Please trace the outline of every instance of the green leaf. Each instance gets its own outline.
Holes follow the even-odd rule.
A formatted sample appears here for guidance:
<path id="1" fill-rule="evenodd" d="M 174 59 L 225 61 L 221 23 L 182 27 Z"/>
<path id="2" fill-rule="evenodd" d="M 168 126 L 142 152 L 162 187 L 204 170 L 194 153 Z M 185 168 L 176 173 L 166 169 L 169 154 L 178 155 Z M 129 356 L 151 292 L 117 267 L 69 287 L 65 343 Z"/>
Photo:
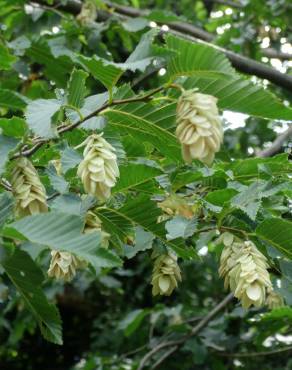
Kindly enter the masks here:
<path id="1" fill-rule="evenodd" d="M 0 195 L 0 227 L 2 227 L 6 221 L 10 216 L 12 213 L 14 205 L 14 199 L 11 193 L 9 192 L 5 192 L 1 194 Z"/>
<path id="2" fill-rule="evenodd" d="M 211 74 L 207 76 L 193 77 L 188 79 L 184 85 L 185 89 L 198 88 L 201 93 L 210 94 L 216 96 L 218 99 L 218 107 L 224 110 L 239 112 L 258 117 L 268 119 L 276 119 L 291 120 L 292 114 L 292 109 L 286 106 L 274 95 L 269 91 L 260 86 L 255 84 L 248 80 L 235 76 L 231 76 L 213 75 Z"/>
<path id="3" fill-rule="evenodd" d="M 125 63 L 115 63 L 101 58 L 95 55 L 91 58 L 86 57 L 81 55 L 78 58 L 79 62 L 92 74 L 92 76 L 102 83 L 109 91 L 111 91 L 125 71 L 130 70 L 134 72 L 137 70 L 144 72 L 147 67 L 151 64 L 153 59 L 151 46 L 154 38 L 157 34 L 159 30 L 153 29 L 143 35 L 139 43 L 133 52 L 126 61 Z"/>
<path id="4" fill-rule="evenodd" d="M 86 85 L 85 85 L 88 75 L 85 71 L 81 70 L 74 69 L 71 74 L 68 86 L 68 104 L 74 106 L 72 107 L 80 108 L 82 107 L 84 103 L 84 99 L 86 92 Z"/>
<path id="5" fill-rule="evenodd" d="M 176 51 L 177 55 L 170 60 L 167 67 L 168 75 L 172 77 L 187 76 L 199 75 L 202 76 L 209 74 L 215 76 L 224 76 L 224 74 L 233 75 L 235 72 L 230 63 L 223 53 L 219 52 L 214 48 L 203 44 L 197 44 L 174 36 L 169 33 L 166 37 L 166 44 L 168 49 Z"/>
<path id="6" fill-rule="evenodd" d="M 132 334 L 137 330 L 145 316 L 149 313 L 149 310 L 145 309 L 137 309 L 127 314 L 125 318 L 119 323 L 118 329 L 123 330 L 126 336 L 130 336 Z"/>
<path id="7" fill-rule="evenodd" d="M 51 138 L 56 136 L 55 132 L 51 124 L 51 120 L 54 114 L 60 109 L 61 105 L 60 101 L 56 99 L 38 99 L 33 101 L 27 106 L 26 115 L 27 124 L 34 134 L 38 135 L 44 138 Z"/>
<path id="8" fill-rule="evenodd" d="M 260 189 L 259 188 L 257 183 L 253 183 L 243 191 L 235 196 L 232 200 L 231 203 L 232 206 L 242 210 L 244 212 L 253 220 L 255 220 L 259 209 L 261 205 Z"/>
<path id="9" fill-rule="evenodd" d="M 272 245 L 291 259 L 292 259 L 292 223 L 288 221 L 282 219 L 276 218 L 266 219 L 257 227 L 256 232 L 257 236 Z"/>
<path id="10" fill-rule="evenodd" d="M 58 87 L 60 86 L 65 88 L 67 84 L 68 76 L 73 68 L 73 64 L 71 59 L 67 56 L 58 56 L 57 54 L 53 55 L 52 51 L 42 37 L 38 41 L 33 43 L 30 48 L 26 50 L 26 55 L 30 57 L 34 61 L 37 63 L 45 66 L 45 73 L 47 78 L 50 79 L 56 83 Z M 64 52 L 64 46 L 62 51 Z"/>
<path id="11" fill-rule="evenodd" d="M 52 165 L 49 165 L 46 171 L 49 177 L 52 187 L 57 191 L 62 194 L 67 193 L 69 188 L 69 183 L 61 176 L 57 174 L 55 167 L 51 164 Z"/>
<path id="12" fill-rule="evenodd" d="M 195 219 L 188 219 L 184 217 L 180 216 L 175 216 L 174 218 L 166 222 L 165 227 L 168 233 L 166 235 L 168 240 L 171 240 L 182 237 L 181 238 L 185 239 L 193 235 L 197 227 L 197 220 Z"/>
<path id="13" fill-rule="evenodd" d="M 236 190 L 227 188 L 228 189 L 223 189 L 212 191 L 214 192 L 209 192 L 205 198 L 204 199 L 208 202 L 213 204 L 217 206 L 224 206 L 224 204 L 229 202 L 231 198 L 235 196 L 238 192 Z"/>
<path id="14" fill-rule="evenodd" d="M 67 251 L 73 253 L 91 263 L 95 268 L 106 267 L 113 267 L 121 265 L 121 260 L 112 252 L 103 248 L 99 247 L 100 237 L 100 233 L 96 232 L 89 234 L 82 234 L 84 223 L 83 219 L 79 216 L 56 212 L 36 215 L 26 217 L 9 225 L 20 233 L 31 242 L 47 246 L 52 249 L 62 251 Z"/>
<path id="15" fill-rule="evenodd" d="M 128 31 L 129 32 L 136 32 L 148 27 L 148 23 L 147 19 L 138 17 L 136 18 L 131 18 L 121 23 L 124 29 Z"/>
<path id="16" fill-rule="evenodd" d="M 93 95 L 85 98 L 83 107 L 80 110 L 81 114 L 85 117 L 92 113 L 101 107 L 105 103 L 107 102 L 109 96 L 107 92 L 99 94 Z M 100 130 L 104 128 L 105 122 L 104 117 L 100 116 L 94 116 L 84 121 L 79 127 L 88 130 Z M 72 123 L 78 122 L 80 118 L 77 112 L 70 111 L 66 113 Z"/>
<path id="17" fill-rule="evenodd" d="M 83 199 L 78 195 L 74 193 L 69 193 L 67 194 L 63 194 L 59 196 L 54 199 L 50 206 L 52 210 L 53 209 L 59 212 L 71 214 L 84 217 L 89 208 L 91 208 L 95 205 L 96 201 L 96 199 L 95 198 L 91 196 L 83 197 Z"/>
<path id="18" fill-rule="evenodd" d="M 0 87 L 0 107 L 3 107 L 15 110 L 22 110 L 25 108 L 26 104 L 26 99 L 21 95 L 16 92 L 6 89 L 1 89 Z"/>
<path id="19" fill-rule="evenodd" d="M 139 164 L 130 163 L 130 164 L 119 167 L 120 171 L 120 177 L 117 183 L 113 189 L 113 193 L 121 192 L 125 192 L 149 181 L 149 180 L 153 180 L 156 176 L 158 176 L 162 173 L 159 169 L 145 165 Z"/>
<path id="20" fill-rule="evenodd" d="M 133 246 L 125 245 L 124 250 L 125 255 L 128 259 L 132 258 L 138 253 L 152 248 L 153 240 L 154 240 L 154 236 L 151 232 L 147 232 L 143 230 L 144 229 L 139 226 L 135 228 L 136 235 L 135 236 L 135 245 Z"/>
<path id="21" fill-rule="evenodd" d="M 4 135 L 11 136 L 19 138 L 21 138 L 25 135 L 26 125 L 25 120 L 19 117 L 14 117 L 10 118 L 1 118 L 0 121 L 0 127 L 2 128 L 3 132 Z"/>
<path id="22" fill-rule="evenodd" d="M 181 149 L 179 144 L 175 135 L 162 126 L 161 122 L 161 113 L 165 112 L 166 106 L 153 107 L 151 104 L 139 103 L 137 104 L 126 104 L 121 106 L 108 109 L 104 115 L 108 118 L 109 124 L 122 134 L 131 134 L 134 139 L 143 145 L 145 141 L 150 143 L 160 152 L 165 156 L 176 162 L 181 161 Z M 172 116 L 167 118 L 171 121 Z"/>
<path id="23" fill-rule="evenodd" d="M 118 235 L 124 243 L 129 232 L 133 232 L 133 226 L 140 226 L 146 231 L 151 233 L 166 245 L 177 253 L 181 258 L 192 258 L 196 256 L 195 251 L 191 248 L 187 248 L 182 240 L 178 239 L 174 241 L 167 240 L 166 236 L 165 225 L 163 222 L 159 223 L 157 221 L 158 217 L 162 214 L 161 209 L 158 208 L 155 202 L 149 199 L 149 196 L 140 193 L 135 199 L 131 199 L 122 207 L 118 209 L 101 207 L 96 210 L 98 215 L 102 221 L 105 230 L 113 235 Z"/>
<path id="24" fill-rule="evenodd" d="M 284 318 L 285 319 L 292 320 L 292 308 L 290 307 L 284 307 L 276 309 L 275 309 L 270 312 L 269 312 L 262 314 L 261 319 L 262 320 L 264 321 L 277 320 Z"/>
<path id="25" fill-rule="evenodd" d="M 141 66 L 135 67 L 143 72 L 147 66 L 148 66 L 152 59 L 152 44 L 154 39 L 158 33 L 160 31 L 157 29 L 153 29 L 143 34 L 138 45 L 137 45 L 135 49 L 125 62 L 124 65 L 123 69 L 130 69 L 132 70 L 134 63 L 138 63 L 139 62 Z M 142 66 L 143 64 L 146 66 Z"/>
<path id="26" fill-rule="evenodd" d="M 62 332 L 60 315 L 55 305 L 49 303 L 40 286 L 44 279 L 42 271 L 37 266 L 28 254 L 16 248 L 12 256 L 2 259 L 1 263 L 4 268 L 6 273 L 21 295 L 27 306 L 35 317 L 42 333 L 45 338 L 50 341 L 57 344 L 62 344 Z"/>
<path id="27" fill-rule="evenodd" d="M 11 55 L 9 52 L 8 48 L 1 43 L 0 44 L 0 70 L 8 70 L 12 67 L 11 66 L 16 60 L 15 56 Z"/>
<path id="28" fill-rule="evenodd" d="M 244 212 L 253 220 L 255 220 L 258 212 L 261 206 L 261 201 L 263 198 L 267 198 L 278 193 L 279 192 L 289 185 L 289 183 L 283 183 L 275 185 L 272 181 L 268 182 L 263 181 L 259 180 L 259 181 L 253 183 L 247 187 L 241 192 L 232 198 L 231 205 L 242 210 Z"/>
<path id="29" fill-rule="evenodd" d="M 102 83 L 108 90 L 112 91 L 113 88 L 117 83 L 123 72 L 123 70 L 112 63 L 105 60 L 96 56 L 90 58 L 83 56 L 79 56 L 78 59 L 83 66 L 91 73 L 93 77 Z"/>
<path id="30" fill-rule="evenodd" d="M 8 160 L 9 153 L 15 148 L 18 142 L 17 140 L 11 137 L 0 135 L 0 175 L 5 169 L 5 165 Z"/>
<path id="31" fill-rule="evenodd" d="M 272 176 L 278 177 L 284 174 L 290 174 L 292 171 L 292 163 L 288 159 L 288 154 L 281 154 L 271 158 L 250 158 L 242 160 L 236 160 L 230 163 L 226 164 L 220 164 L 219 166 L 225 172 L 230 171 L 232 175 L 233 179 L 242 181 L 244 180 L 248 180 L 252 178 L 265 178 L 269 180 Z M 269 174 L 260 170 L 262 166 L 264 166 L 269 169 Z"/>
<path id="32" fill-rule="evenodd" d="M 177 51 L 177 55 L 170 59 L 167 68 L 169 77 L 176 78 L 180 76 L 190 76 L 184 85 L 185 89 L 198 88 L 200 92 L 213 95 L 218 98 L 218 106 L 222 109 L 240 112 L 264 118 L 290 120 L 292 116 L 292 110 L 283 104 L 272 94 L 260 86 L 254 84 L 248 80 L 242 78 L 236 74 L 230 63 L 223 53 L 210 46 L 203 44 L 197 44 L 171 35 L 166 36 L 167 47 L 171 50 Z"/>
<path id="33" fill-rule="evenodd" d="M 69 147 L 67 147 L 62 151 L 61 156 L 61 160 L 62 170 L 65 174 L 69 169 L 76 167 L 80 162 L 82 158 L 80 154 L 75 150 Z"/>

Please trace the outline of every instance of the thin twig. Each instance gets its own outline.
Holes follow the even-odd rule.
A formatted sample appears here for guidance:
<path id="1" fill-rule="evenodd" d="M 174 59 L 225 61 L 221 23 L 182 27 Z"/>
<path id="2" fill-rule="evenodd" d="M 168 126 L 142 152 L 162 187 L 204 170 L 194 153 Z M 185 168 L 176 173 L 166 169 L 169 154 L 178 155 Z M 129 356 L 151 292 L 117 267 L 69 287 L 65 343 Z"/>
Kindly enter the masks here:
<path id="1" fill-rule="evenodd" d="M 4 189 L 8 191 L 12 191 L 12 187 L 11 185 L 6 179 L 2 178 L 0 182 L 0 185 L 3 186 Z"/>
<path id="2" fill-rule="evenodd" d="M 151 369 L 153 370 L 159 367 L 164 360 L 168 357 L 174 352 L 178 349 L 178 346 L 175 346 L 169 349 L 169 350 L 165 352 L 163 356 L 155 362 Z"/>
<path id="3" fill-rule="evenodd" d="M 149 360 L 158 352 L 165 348 L 172 347 L 178 347 L 174 350 L 177 350 L 187 340 L 191 337 L 195 335 L 209 323 L 217 313 L 221 311 L 233 298 L 233 294 L 231 292 L 203 318 L 197 325 L 193 327 L 191 331 L 188 334 L 177 340 L 170 341 L 166 342 L 163 342 L 159 344 L 145 355 L 140 362 L 139 366 L 137 370 L 142 370 L 146 365 Z M 167 356 L 165 354 L 163 361 L 175 351 L 171 351 Z"/>
<path id="4" fill-rule="evenodd" d="M 151 99 L 153 95 L 167 88 L 171 88 L 171 86 L 166 86 L 164 85 L 152 90 L 148 93 L 144 95 L 131 98 L 123 99 L 119 100 L 115 100 L 110 103 L 108 102 L 103 105 L 91 113 L 74 123 L 70 125 L 66 126 L 62 125 L 57 131 L 60 136 L 66 132 L 71 131 L 79 126 L 84 122 L 89 119 L 97 115 L 108 108 L 112 106 L 125 104 L 143 101 L 147 101 Z M 10 160 L 16 159 L 22 156 L 28 157 L 35 153 L 42 145 L 50 141 L 50 140 L 41 139 L 41 140 L 37 142 L 34 146 L 27 150 L 20 153 L 19 152 L 10 157 Z"/>
<path id="5" fill-rule="evenodd" d="M 250 357 L 267 356 L 277 354 L 279 353 L 292 351 L 292 346 L 288 346 L 290 347 L 281 348 L 269 351 L 256 352 L 240 353 L 225 353 L 227 352 L 222 353 L 218 352 L 218 355 L 226 357 L 237 357 L 241 358 Z"/>
<path id="6" fill-rule="evenodd" d="M 280 72 L 275 69 L 257 61 L 239 54 L 237 54 L 227 49 L 221 48 L 220 49 L 229 59 L 235 68 L 241 72 L 256 76 L 260 78 L 266 79 L 275 84 L 290 91 L 292 88 L 292 76 Z M 181 37 L 189 36 L 190 40 L 197 42 L 201 40 L 205 41 L 209 44 L 213 42 L 216 36 L 204 30 L 189 23 L 183 22 L 156 22 L 160 25 L 168 25 L 170 33 L 176 33 Z M 120 5 L 106 0 L 103 2 L 112 9 L 105 15 L 109 18 L 115 15 L 121 17 L 127 16 L 132 18 L 139 17 L 147 17 L 148 11 L 127 6 Z M 53 4 L 61 4 L 59 8 L 60 9 L 64 10 L 76 15 L 81 11 L 81 2 L 74 0 L 68 0 L 64 6 L 59 0 L 55 0 Z M 45 0 L 34 0 L 35 3 L 45 4 Z M 264 48 L 261 52 L 265 53 Z M 214 47 L 214 43 L 210 45 Z"/>
<path id="7" fill-rule="evenodd" d="M 292 126 L 290 126 L 287 130 L 278 136 L 269 148 L 263 150 L 258 153 L 257 154 L 258 157 L 269 157 L 274 155 L 281 151 L 282 147 L 286 140 L 288 140 L 289 137 L 292 137 Z"/>

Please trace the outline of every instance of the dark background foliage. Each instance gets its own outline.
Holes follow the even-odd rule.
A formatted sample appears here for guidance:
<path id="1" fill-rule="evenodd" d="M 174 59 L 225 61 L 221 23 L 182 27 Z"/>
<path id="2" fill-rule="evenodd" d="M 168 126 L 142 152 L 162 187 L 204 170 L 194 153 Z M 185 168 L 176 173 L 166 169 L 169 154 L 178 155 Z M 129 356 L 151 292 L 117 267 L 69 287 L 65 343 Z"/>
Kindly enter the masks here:
<path id="1" fill-rule="evenodd" d="M 55 370 L 136 369 L 143 355 L 161 341 L 181 338 L 219 303 L 226 295 L 217 271 L 219 251 L 212 241 L 214 230 L 193 237 L 188 243 L 199 253 L 193 260 L 180 260 L 183 280 L 178 289 L 169 297 L 152 298 L 150 285 L 152 264 L 150 255 L 147 251 L 125 260 L 124 266 L 113 270 L 99 269 L 96 275 L 89 270 L 80 272 L 73 282 L 67 284 L 45 281 L 43 288 L 48 298 L 56 302 L 62 316 L 64 344 L 60 346 L 47 342 L 41 335 L 31 313 L 25 309 L 23 302 L 4 273 L 0 282 L 0 370 Z M 0 126 L 5 134 L 22 138 L 24 131 L 24 120 L 15 121 L 15 134 L 4 119 L 21 116 L 22 102 L 13 97 L 14 110 L 2 102 L 1 90 L 11 90 L 33 100 L 55 98 L 55 88 L 61 93 L 67 86 L 74 64 L 72 52 L 92 57 L 93 53 L 107 60 L 122 63 L 128 58 L 147 29 L 149 21 L 161 24 L 177 20 L 187 22 L 210 33 L 213 43 L 292 75 L 287 48 L 292 41 L 291 30 L 292 5 L 289 0 L 237 0 L 228 1 L 164 0 L 146 1 L 142 0 L 120 1 L 119 4 L 138 11 L 146 9 L 152 12 L 147 19 L 140 17 L 134 21 L 126 15 L 122 19 L 110 4 L 97 1 L 98 15 L 97 22 L 83 23 L 77 16 L 75 8 L 69 8 L 70 1 L 60 1 L 59 6 L 50 1 L 0 0 L 0 42 L 2 46 L 0 57 Z M 236 300 L 232 300 L 198 335 L 191 337 L 157 368 L 164 369 L 201 369 L 224 370 L 236 368 L 286 370 L 292 369 L 291 353 L 292 333 L 292 311 L 287 306 L 276 313 L 255 309 L 244 311 Z M 226 128 L 223 148 L 217 157 L 223 161 L 251 158 L 262 153 L 288 126 L 284 121 L 230 114 L 223 116 Z M 122 76 L 120 83 L 131 83 L 135 92 L 157 87 L 166 81 L 163 69 L 151 66 L 144 73 L 128 71 Z M 258 218 L 281 215 L 291 221 L 289 202 L 291 183 L 284 193 L 262 200 L 264 208 Z M 40 149 L 34 158 L 44 182 L 53 194 L 44 166 L 64 147 L 58 144 Z M 287 262 L 285 277 L 278 272 L 276 259 L 273 281 L 282 279 L 281 290 L 288 305 L 292 303 L 292 273 L 291 262 Z M 141 157 L 150 152 L 149 159 L 155 160 L 158 155 L 151 152 L 151 145 L 142 148 L 123 137 L 124 152 L 130 157 Z M 209 182 L 201 185 L 198 197 L 202 200 L 207 192 L 225 188 L 216 185 L 222 180 L 221 173 L 227 168 L 223 164 Z M 292 94 L 288 89 L 253 76 L 257 83 L 264 86 L 289 104 Z M 240 229 L 251 231 L 256 224 L 239 207 L 230 217 Z M 291 149 L 287 135 L 274 154 L 283 154 L 281 165 L 285 167 Z M 106 91 L 102 84 L 89 76 L 86 86 L 88 96 Z M 70 132 L 64 136 L 71 146 L 76 145 L 85 134 Z M 44 250 L 36 258 L 37 263 L 45 270 L 49 260 L 48 252 Z M 260 248 L 267 247 L 270 258 L 276 258 L 279 252 L 262 242 Z M 69 171 L 66 176 L 73 188 L 79 186 L 74 179 L 75 173 Z M 154 355 L 153 367 L 163 357 L 164 351 Z M 269 180 L 270 174 L 265 178 L 264 162 L 261 173 L 256 180 Z M 125 202 L 124 195 L 113 199 L 114 205 Z M 166 160 L 165 167 L 170 175 L 175 177 L 170 164 Z M 164 44 L 161 34 L 156 45 Z M 184 194 L 193 191 L 191 187 L 183 190 Z M 273 181 L 280 178 L 273 172 Z M 26 250 L 33 255 L 31 247 Z"/>

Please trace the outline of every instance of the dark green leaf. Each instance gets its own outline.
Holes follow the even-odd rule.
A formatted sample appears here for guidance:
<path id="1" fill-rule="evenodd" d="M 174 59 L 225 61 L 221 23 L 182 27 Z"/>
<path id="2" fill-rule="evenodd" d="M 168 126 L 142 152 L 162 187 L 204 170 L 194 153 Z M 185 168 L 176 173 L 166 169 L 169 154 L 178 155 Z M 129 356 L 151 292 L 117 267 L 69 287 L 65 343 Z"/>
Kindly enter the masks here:
<path id="1" fill-rule="evenodd" d="M 84 103 L 84 99 L 86 92 L 86 87 L 85 83 L 88 76 L 88 75 L 85 71 L 81 70 L 74 69 L 71 75 L 68 86 L 68 104 L 74 106 L 72 107 L 80 108 L 82 107 Z"/>
<path id="2" fill-rule="evenodd" d="M 39 244 L 46 245 L 52 249 L 71 252 L 91 263 L 95 268 L 106 267 L 113 267 L 121 265 L 121 260 L 112 252 L 103 248 L 99 247 L 100 239 L 100 233 L 96 232 L 89 234 L 82 234 L 84 223 L 81 217 L 64 213 L 50 212 L 51 213 L 29 216 L 24 218 L 9 225 L 19 232 L 31 242 Z"/>
<path id="3" fill-rule="evenodd" d="M 12 256 L 3 259 L 1 263 L 9 277 L 21 295 L 29 309 L 35 317 L 40 327 L 41 332 L 46 339 L 57 344 L 62 344 L 62 335 L 61 320 L 56 306 L 48 302 L 46 297 L 40 287 L 41 284 L 44 279 L 42 272 L 27 253 L 16 248 Z"/>

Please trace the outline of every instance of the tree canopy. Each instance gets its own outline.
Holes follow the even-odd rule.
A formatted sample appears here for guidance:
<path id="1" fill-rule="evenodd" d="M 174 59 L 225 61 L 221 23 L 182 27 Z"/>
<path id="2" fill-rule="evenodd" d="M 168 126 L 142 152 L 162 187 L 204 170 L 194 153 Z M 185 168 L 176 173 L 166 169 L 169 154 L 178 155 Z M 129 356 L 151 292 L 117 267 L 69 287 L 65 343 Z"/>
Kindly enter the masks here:
<path id="1" fill-rule="evenodd" d="M 291 370 L 292 276 L 292 188 L 291 175 L 292 69 L 291 2 L 287 0 L 121 0 L 114 3 L 106 0 L 0 0 L 0 368 L 4 370 L 80 370 L 204 369 L 227 370 L 237 368 Z"/>

